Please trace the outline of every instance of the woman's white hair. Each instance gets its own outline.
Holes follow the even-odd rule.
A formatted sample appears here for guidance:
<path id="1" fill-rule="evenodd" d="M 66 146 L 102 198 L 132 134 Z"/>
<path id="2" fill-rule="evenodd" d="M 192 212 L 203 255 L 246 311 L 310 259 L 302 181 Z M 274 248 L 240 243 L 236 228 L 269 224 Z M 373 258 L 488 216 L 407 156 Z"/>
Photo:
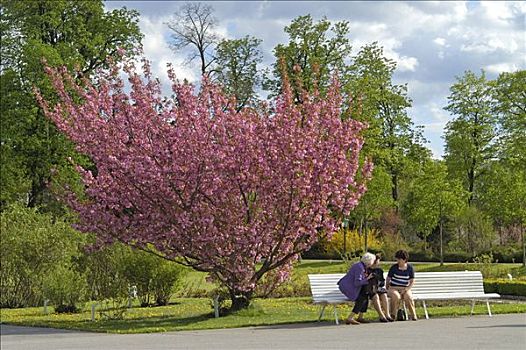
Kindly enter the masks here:
<path id="1" fill-rule="evenodd" d="M 374 254 L 367 252 L 362 256 L 361 261 L 367 266 L 369 266 L 373 264 L 376 259 L 376 257 Z"/>

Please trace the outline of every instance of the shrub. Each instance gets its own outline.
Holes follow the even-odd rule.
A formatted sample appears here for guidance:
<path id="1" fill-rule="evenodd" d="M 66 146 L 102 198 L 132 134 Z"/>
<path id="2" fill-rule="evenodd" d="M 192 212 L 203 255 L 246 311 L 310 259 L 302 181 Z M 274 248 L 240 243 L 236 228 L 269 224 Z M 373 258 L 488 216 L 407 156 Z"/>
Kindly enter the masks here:
<path id="1" fill-rule="evenodd" d="M 510 246 L 499 246 L 494 248 L 490 251 L 485 251 L 486 254 L 490 253 L 493 255 L 495 262 L 506 263 L 518 263 L 522 262 L 522 251 L 518 248 Z"/>
<path id="2" fill-rule="evenodd" d="M 491 243 L 496 236 L 491 222 L 487 216 L 475 207 L 467 207 L 461 214 L 456 217 L 453 223 L 454 229 L 453 239 L 448 244 L 451 250 L 458 250 L 468 252 L 473 256 L 475 256 L 485 251 L 489 250 Z"/>
<path id="3" fill-rule="evenodd" d="M 304 259 L 335 259 L 339 258 L 339 254 L 332 252 L 327 251 L 327 244 L 328 244 L 326 239 L 321 239 L 313 245 L 308 251 L 301 253 L 301 257 Z"/>
<path id="4" fill-rule="evenodd" d="M 65 305 L 61 304 L 54 309 L 56 313 L 77 313 L 81 311 L 76 305 Z"/>
<path id="5" fill-rule="evenodd" d="M 8 308 L 34 306 L 41 304 L 43 300 L 42 289 L 44 279 L 59 266 L 70 261 L 72 257 L 79 254 L 78 247 L 85 237 L 71 228 L 67 217 L 54 217 L 49 214 L 43 214 L 32 208 L 28 208 L 18 205 L 12 205 L 2 212 L 0 218 L 0 307 L 8 307 Z"/>
<path id="6" fill-rule="evenodd" d="M 381 240 L 382 246 L 383 260 L 389 260 L 394 259 L 395 252 L 401 249 L 409 250 L 409 247 L 400 234 L 385 234 Z M 411 261 L 415 261 L 411 256 L 410 257 Z"/>
<path id="7" fill-rule="evenodd" d="M 163 260 L 156 268 L 153 272 L 152 291 L 156 305 L 160 306 L 168 304 L 171 297 L 174 292 L 180 285 L 188 271 L 187 269 L 182 266 L 170 261 Z"/>
<path id="8" fill-rule="evenodd" d="M 216 287 L 208 292 L 206 295 L 210 300 L 210 304 L 211 308 L 215 311 L 215 301 L 217 298 L 217 305 L 220 316 L 227 315 L 229 312 L 229 306 L 230 297 L 229 293 L 227 289 L 223 287 Z"/>
<path id="9" fill-rule="evenodd" d="M 417 262 L 434 262 L 439 261 L 439 257 L 434 256 L 433 252 L 427 251 L 410 251 L 409 253 L 409 257 L 410 261 Z"/>
<path id="10" fill-rule="evenodd" d="M 455 263 L 469 262 L 473 260 L 473 258 L 470 254 L 463 252 L 447 252 L 449 253 L 444 253 L 444 261 L 447 262 L 457 262 Z"/>
<path id="11" fill-rule="evenodd" d="M 147 252 L 127 248 L 122 263 L 122 272 L 128 284 L 137 286 L 137 294 L 142 306 L 150 306 L 152 297 L 156 305 L 167 305 L 179 281 L 181 281 L 188 270 L 182 266 L 176 263 Z"/>
<path id="12" fill-rule="evenodd" d="M 489 254 L 481 254 L 475 257 L 474 257 L 473 261 L 478 270 L 480 270 L 483 276 L 487 278 L 488 277 L 489 277 L 492 270 L 493 256 L 490 252 Z"/>
<path id="13" fill-rule="evenodd" d="M 128 299 L 128 282 L 124 277 L 122 271 L 122 262 L 127 248 L 118 242 L 98 250 L 87 252 L 79 259 L 78 263 L 81 271 L 85 274 L 88 288 L 88 294 L 91 300 L 96 300 L 100 306 L 98 309 L 101 318 L 111 320 L 122 319 L 127 311 Z"/>
<path id="14" fill-rule="evenodd" d="M 129 285 L 135 285 L 137 288 L 137 296 L 142 307 L 149 306 L 151 297 L 152 281 L 153 272 L 159 262 L 160 258 L 156 257 L 152 254 L 140 251 L 134 250 L 130 248 L 125 248 L 126 250 L 124 254 L 123 259 L 120 265 L 124 277 L 127 281 Z"/>
<path id="15" fill-rule="evenodd" d="M 55 311 L 59 313 L 69 313 L 78 311 L 77 304 L 85 299 L 87 287 L 85 276 L 73 270 L 71 266 L 67 265 L 59 265 L 44 280 L 43 287 L 44 297 L 50 300 L 53 305 L 55 305 Z"/>
<path id="16" fill-rule="evenodd" d="M 526 281 L 520 280 L 485 280 L 484 283 L 484 289 L 486 293 L 498 293 L 503 295 L 526 296 Z"/>
<path id="17" fill-rule="evenodd" d="M 122 272 L 122 266 L 127 247 L 117 243 L 92 252 L 86 253 L 79 262 L 85 272 L 87 280 L 90 299 L 95 300 L 102 301 L 111 299 L 116 301 L 118 306 L 128 298 L 128 282 L 125 278 Z"/>
<path id="18" fill-rule="evenodd" d="M 347 230 L 341 229 L 333 235 L 326 245 L 326 250 L 332 255 L 336 257 L 350 253 L 354 255 L 363 253 L 363 251 L 365 244 L 365 234 L 361 234 L 356 230 Z M 367 238 L 368 240 L 368 251 L 375 253 L 381 251 L 381 241 L 379 240 L 377 230 L 371 228 L 368 232 Z M 344 234 L 345 236 L 345 252 L 344 249 Z"/>

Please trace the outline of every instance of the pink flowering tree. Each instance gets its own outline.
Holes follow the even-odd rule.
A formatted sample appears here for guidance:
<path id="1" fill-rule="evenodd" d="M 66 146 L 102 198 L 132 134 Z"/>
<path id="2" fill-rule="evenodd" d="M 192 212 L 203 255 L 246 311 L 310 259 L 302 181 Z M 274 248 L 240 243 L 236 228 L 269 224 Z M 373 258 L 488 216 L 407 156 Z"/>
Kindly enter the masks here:
<path id="1" fill-rule="evenodd" d="M 133 65 L 125 67 L 131 87 L 126 93 L 116 66 L 108 73 L 100 73 L 95 84 L 85 81 L 80 85 L 63 69 L 47 69 L 60 100 L 53 108 L 36 93 L 46 115 L 75 143 L 79 152 L 88 156 L 94 165 L 94 172 L 78 167 L 85 187 L 85 196 L 67 196 L 70 206 L 79 214 L 79 230 L 95 233 L 100 245 L 119 241 L 209 273 L 210 277 L 228 289 L 234 310 L 248 306 L 258 282 L 269 271 L 282 282 L 299 253 L 310 248 L 321 235 L 330 235 L 336 230 L 343 215 L 348 215 L 365 191 L 364 180 L 370 176 L 372 164 L 359 165 L 359 154 L 363 142 L 359 133 L 365 126 L 354 120 L 340 120 L 341 95 L 336 80 L 326 96 L 304 93 L 302 105 L 294 105 L 288 82 L 269 113 L 247 108 L 236 113 L 234 101 L 222 93 L 220 88 L 204 80 L 197 95 L 192 85 L 178 82 L 170 67 L 167 71 L 172 82 L 173 98 L 162 98 L 160 83 L 151 76 L 148 62 L 144 60 L 141 75 Z"/>

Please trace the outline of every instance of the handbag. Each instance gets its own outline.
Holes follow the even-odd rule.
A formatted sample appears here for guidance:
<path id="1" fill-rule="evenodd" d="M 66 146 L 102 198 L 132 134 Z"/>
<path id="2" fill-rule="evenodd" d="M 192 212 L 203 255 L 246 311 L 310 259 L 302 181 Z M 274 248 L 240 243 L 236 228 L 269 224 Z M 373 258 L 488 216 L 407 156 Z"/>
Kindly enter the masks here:
<path id="1" fill-rule="evenodd" d="M 408 319 L 407 316 L 406 311 L 404 309 L 400 309 L 397 311 L 397 315 L 396 317 L 397 321 L 406 321 Z"/>
<path id="2" fill-rule="evenodd" d="M 370 279 L 369 278 L 368 284 L 366 288 L 366 291 L 369 296 L 372 296 L 378 293 L 378 280 L 374 277 Z"/>

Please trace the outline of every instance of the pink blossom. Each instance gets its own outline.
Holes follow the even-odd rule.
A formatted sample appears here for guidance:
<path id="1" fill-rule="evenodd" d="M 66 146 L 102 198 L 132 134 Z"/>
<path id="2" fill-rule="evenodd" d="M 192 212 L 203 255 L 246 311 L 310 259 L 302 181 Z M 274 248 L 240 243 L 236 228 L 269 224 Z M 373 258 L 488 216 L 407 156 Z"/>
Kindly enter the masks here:
<path id="1" fill-rule="evenodd" d="M 269 108 L 235 110 L 231 98 L 205 79 L 199 92 L 195 95 L 193 86 L 177 81 L 172 68 L 168 70 L 175 98 L 162 97 L 158 79 L 152 79 L 149 62 L 143 60 L 143 77 L 131 63 L 125 67 L 131 86 L 130 93 L 123 93 L 123 84 L 115 68 L 99 73 L 96 86 L 86 81 L 80 87 L 65 70 L 46 68 L 61 101 L 53 109 L 38 95 L 38 100 L 47 115 L 75 144 L 78 151 L 87 155 L 94 162 L 96 173 L 79 169 L 85 186 L 86 198 L 81 199 L 71 195 L 64 198 L 79 215 L 79 230 L 96 233 L 100 245 L 118 241 L 144 247 L 151 245 L 171 259 L 182 257 L 186 263 L 201 271 L 208 271 L 213 278 L 232 291 L 251 292 L 265 273 L 275 271 L 276 284 L 288 278 L 293 259 L 317 242 L 320 232 L 330 236 L 340 223 L 338 218 L 352 210 L 365 191 L 365 183 L 356 180 L 359 169 L 359 153 L 363 144 L 360 134 L 365 125 L 354 120 L 340 118 L 341 94 L 336 80 L 327 96 L 323 97 L 317 92 L 305 96 L 301 105 L 294 104 L 291 91 L 287 84 L 275 102 L 273 115 L 268 113 Z M 365 179 L 371 175 L 372 163 L 366 162 L 362 171 Z M 72 98 L 71 91 L 83 98 Z"/>

